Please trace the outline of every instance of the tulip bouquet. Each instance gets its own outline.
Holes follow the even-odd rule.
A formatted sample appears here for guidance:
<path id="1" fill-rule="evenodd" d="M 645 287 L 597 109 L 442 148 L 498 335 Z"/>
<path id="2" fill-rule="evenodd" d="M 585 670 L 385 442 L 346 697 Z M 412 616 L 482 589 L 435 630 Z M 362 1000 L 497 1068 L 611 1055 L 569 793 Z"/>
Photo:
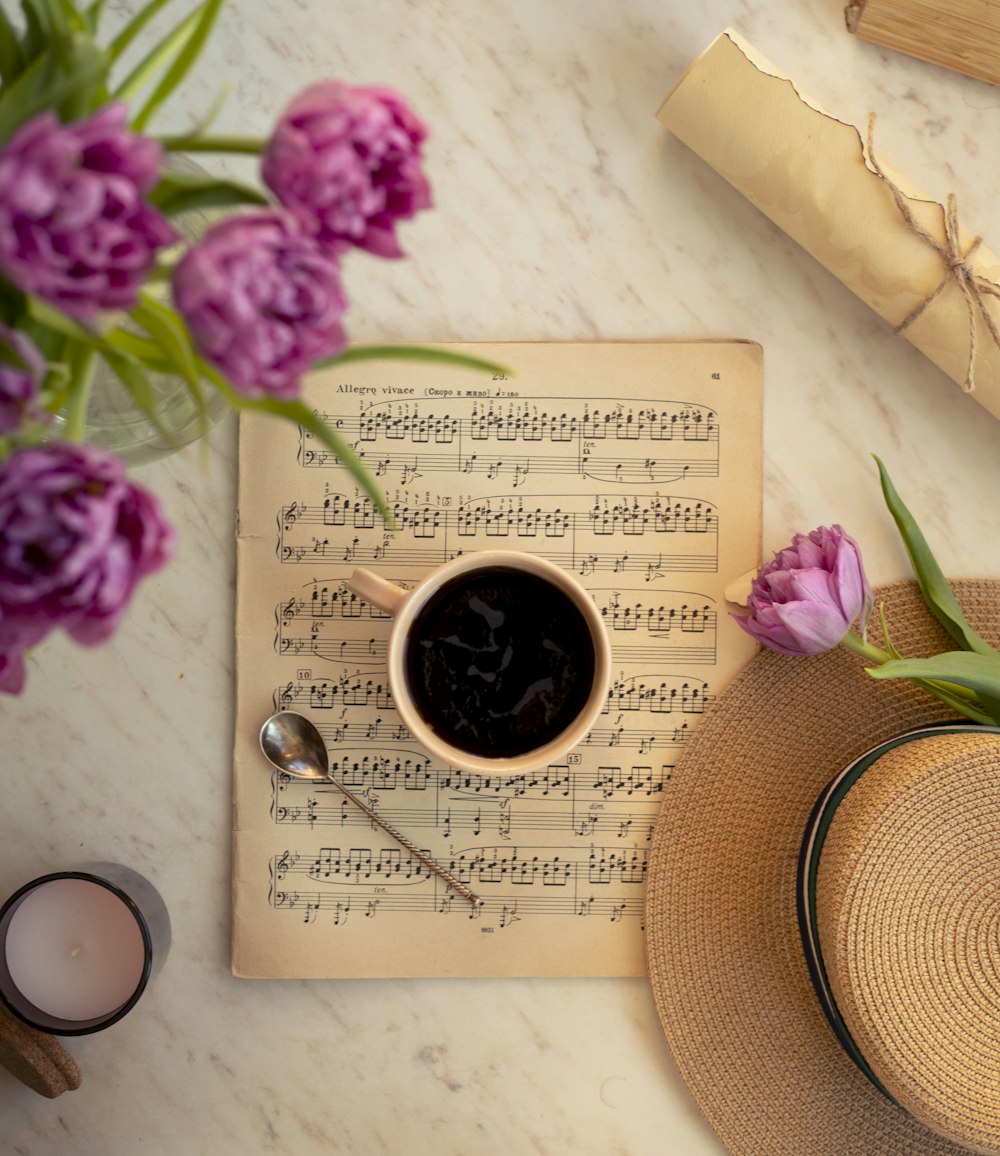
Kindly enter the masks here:
<path id="1" fill-rule="evenodd" d="M 168 560 L 173 535 L 154 496 L 130 480 L 120 459 L 83 441 L 88 402 L 98 366 L 115 375 L 137 409 L 158 421 L 154 374 L 177 375 L 205 415 L 213 395 L 239 410 L 259 410 L 299 424 L 335 452 L 384 516 L 384 498 L 347 444 L 300 399 L 301 377 L 315 367 L 373 357 L 407 357 L 493 371 L 503 367 L 420 348 L 347 345 L 341 259 L 350 248 L 388 259 L 403 256 L 395 227 L 432 203 L 421 155 L 427 129 L 399 95 L 385 88 L 354 87 L 334 81 L 313 85 L 290 104 L 267 139 L 212 135 L 212 112 L 183 136 L 155 136 L 147 126 L 189 72 L 212 29 L 223 0 L 203 0 L 121 77 L 117 75 L 139 35 L 171 0 L 150 0 L 105 44 L 97 35 L 104 0 L 79 8 L 70 0 L 22 0 L 20 27 L 0 8 L 0 690 L 16 694 L 25 682 L 25 653 L 60 626 L 81 644 L 101 643 L 115 630 L 137 582 Z M 169 154 L 241 153 L 259 156 L 263 188 L 170 166 Z M 215 220 L 195 244 L 185 246 L 176 222 L 186 213 L 208 210 Z"/>
<path id="2" fill-rule="evenodd" d="M 878 608 L 882 648 L 867 640 L 867 630 L 873 609 L 873 595 L 857 544 L 838 524 L 795 536 L 791 545 L 778 553 L 755 577 L 747 604 L 749 613 L 732 615 L 743 629 L 766 647 L 788 655 L 816 655 L 841 645 L 868 661 L 867 673 L 876 679 L 907 678 L 926 690 L 957 712 L 979 724 L 1000 725 L 1000 652 L 990 645 L 970 626 L 914 518 L 901 500 L 882 462 L 876 457 L 884 497 L 905 545 L 925 604 L 960 648 L 926 658 L 903 658 L 892 644 L 884 608 Z"/>

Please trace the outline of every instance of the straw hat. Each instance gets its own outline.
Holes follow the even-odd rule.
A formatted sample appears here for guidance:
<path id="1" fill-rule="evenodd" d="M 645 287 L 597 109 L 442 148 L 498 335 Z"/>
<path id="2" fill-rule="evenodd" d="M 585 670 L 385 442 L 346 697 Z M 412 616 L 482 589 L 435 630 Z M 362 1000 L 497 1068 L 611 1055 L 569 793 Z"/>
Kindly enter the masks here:
<path id="1" fill-rule="evenodd" d="M 874 683 L 857 657 L 839 648 L 812 659 L 761 653 L 702 719 L 675 768 L 653 836 L 646 903 L 647 960 L 658 1013 L 675 1061 L 696 1102 L 730 1152 L 749 1156 L 926 1156 L 973 1151 L 1000 1153 L 1000 733 L 970 724 L 907 732 L 949 718 L 947 708 L 906 681 Z M 885 603 L 894 645 L 910 657 L 952 648 L 910 583 L 875 591 Z M 991 642 L 1000 644 L 1000 581 L 965 581 L 952 584 L 971 623 Z"/>

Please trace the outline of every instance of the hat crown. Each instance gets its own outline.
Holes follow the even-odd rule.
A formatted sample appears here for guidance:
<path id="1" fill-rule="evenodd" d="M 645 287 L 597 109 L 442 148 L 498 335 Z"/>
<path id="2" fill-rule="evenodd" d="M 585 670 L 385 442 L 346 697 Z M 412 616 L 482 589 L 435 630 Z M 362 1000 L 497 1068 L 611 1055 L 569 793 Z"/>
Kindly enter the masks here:
<path id="1" fill-rule="evenodd" d="M 869 764 L 837 802 L 823 839 L 815 883 L 816 929 L 829 987 L 841 1019 L 877 1080 L 894 1100 L 933 1130 L 975 1151 L 1000 1152 L 1000 735 L 971 731 L 920 736 L 887 750 Z"/>

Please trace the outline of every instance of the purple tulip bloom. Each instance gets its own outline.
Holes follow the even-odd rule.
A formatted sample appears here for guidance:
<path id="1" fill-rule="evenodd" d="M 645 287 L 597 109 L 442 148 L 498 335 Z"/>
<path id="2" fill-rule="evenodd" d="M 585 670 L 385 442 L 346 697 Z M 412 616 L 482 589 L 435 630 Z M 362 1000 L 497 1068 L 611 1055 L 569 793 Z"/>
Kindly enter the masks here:
<path id="1" fill-rule="evenodd" d="M 45 361 L 31 340 L 23 332 L 10 329 L 0 322 L 0 348 L 6 355 L 12 353 L 22 364 L 15 364 L 10 361 L 0 361 L 0 435 L 15 433 L 29 422 L 42 420 L 49 416 L 41 409 L 38 399 L 39 386 L 46 369 Z"/>
<path id="2" fill-rule="evenodd" d="M 18 450 L 0 464 L 0 690 L 19 689 L 23 678 L 23 653 L 61 625 L 78 642 L 90 646 L 104 641 L 111 635 L 125 611 L 138 581 L 158 569 L 169 558 L 174 537 L 154 495 L 128 481 L 123 464 L 110 453 L 85 445 L 54 443 Z"/>
<path id="3" fill-rule="evenodd" d="M 285 207 L 324 244 L 338 250 L 353 245 L 382 257 L 403 257 L 395 231 L 396 221 L 412 218 L 417 211 L 431 206 L 430 188 L 421 168 L 421 145 L 428 131 L 397 93 L 385 88 L 351 86 L 333 81 L 312 86 L 299 95 L 280 118 L 262 161 L 262 177 Z"/>
<path id="4" fill-rule="evenodd" d="M 43 112 L 21 126 L 0 150 L 0 269 L 17 288 L 44 297 L 75 317 L 86 321 L 99 309 L 130 309 L 160 249 L 179 239 L 171 224 L 142 197 L 158 181 L 161 151 L 155 142 L 126 130 L 126 105 L 110 104 L 85 120 L 61 126 L 51 112 Z"/>
<path id="5" fill-rule="evenodd" d="M 797 534 L 789 547 L 776 554 L 754 580 L 748 604 L 749 616 L 733 615 L 745 631 L 767 647 L 788 655 L 816 655 L 839 645 L 857 619 L 863 633 L 872 608 L 873 594 L 864 570 L 858 545 L 838 524 L 831 528 L 821 527 L 807 535 Z"/>
<path id="6" fill-rule="evenodd" d="M 2 630 L 0 630 L 0 693 L 19 694 L 23 688 L 26 676 L 26 670 L 23 651 L 15 641 L 11 639 L 10 649 L 5 649 Z"/>
<path id="7" fill-rule="evenodd" d="M 248 397 L 273 396 L 287 399 L 298 395 L 301 377 L 316 360 L 339 353 L 347 342 L 340 320 L 347 304 L 336 259 L 301 231 L 293 218 L 278 210 L 263 210 L 226 219 L 208 230 L 200 244 L 190 248 L 175 269 L 173 281 L 174 302 L 185 319 L 199 351 L 226 374 L 233 386 Z"/>

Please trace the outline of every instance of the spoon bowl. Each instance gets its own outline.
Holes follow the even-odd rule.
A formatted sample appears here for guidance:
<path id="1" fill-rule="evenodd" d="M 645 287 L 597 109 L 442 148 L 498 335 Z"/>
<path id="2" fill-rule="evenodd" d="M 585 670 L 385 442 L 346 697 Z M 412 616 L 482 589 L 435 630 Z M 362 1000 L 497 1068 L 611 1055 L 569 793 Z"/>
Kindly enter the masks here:
<path id="1" fill-rule="evenodd" d="M 260 731 L 260 745 L 265 756 L 278 770 L 299 778 L 329 780 L 329 760 L 326 745 L 319 731 L 309 719 L 295 712 L 285 711 L 274 714 L 265 721 Z"/>

